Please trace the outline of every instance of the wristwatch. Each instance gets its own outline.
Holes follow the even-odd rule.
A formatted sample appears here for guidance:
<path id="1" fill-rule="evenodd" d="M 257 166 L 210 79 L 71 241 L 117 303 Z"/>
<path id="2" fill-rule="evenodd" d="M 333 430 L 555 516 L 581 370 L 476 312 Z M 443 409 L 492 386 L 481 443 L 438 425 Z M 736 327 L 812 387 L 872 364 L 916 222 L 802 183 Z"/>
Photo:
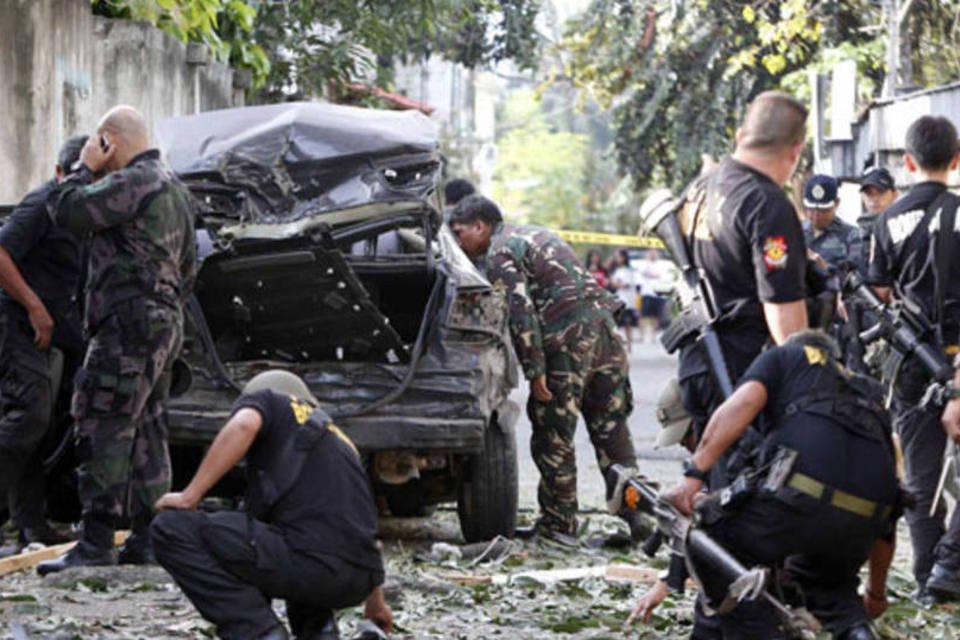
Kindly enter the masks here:
<path id="1" fill-rule="evenodd" d="M 684 460 L 682 465 L 683 471 L 683 476 L 697 479 L 702 482 L 706 482 L 708 474 L 708 470 L 700 470 L 689 457 L 688 459 Z"/>

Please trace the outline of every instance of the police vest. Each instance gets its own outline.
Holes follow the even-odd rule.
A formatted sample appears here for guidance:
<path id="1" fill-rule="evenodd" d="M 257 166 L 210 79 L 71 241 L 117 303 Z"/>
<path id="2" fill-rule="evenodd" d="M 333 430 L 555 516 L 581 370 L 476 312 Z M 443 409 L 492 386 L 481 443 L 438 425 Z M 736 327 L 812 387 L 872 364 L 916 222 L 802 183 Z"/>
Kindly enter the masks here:
<path id="1" fill-rule="evenodd" d="M 329 432 L 327 426 L 332 419 L 321 409 L 315 407 L 304 423 L 298 425 L 292 437 L 288 437 L 268 468 L 248 469 L 248 487 L 246 507 L 248 513 L 258 519 L 268 521 L 271 511 L 294 486 L 300 476 L 307 458 Z"/>
<path id="2" fill-rule="evenodd" d="M 784 412 L 785 418 L 801 412 L 826 418 L 852 435 L 870 441 L 882 444 L 884 451 L 890 456 L 888 462 L 894 463 L 895 457 L 890 419 L 882 403 L 882 387 L 878 382 L 866 376 L 848 371 L 829 354 L 825 363 L 821 366 L 810 392 L 787 406 Z"/>

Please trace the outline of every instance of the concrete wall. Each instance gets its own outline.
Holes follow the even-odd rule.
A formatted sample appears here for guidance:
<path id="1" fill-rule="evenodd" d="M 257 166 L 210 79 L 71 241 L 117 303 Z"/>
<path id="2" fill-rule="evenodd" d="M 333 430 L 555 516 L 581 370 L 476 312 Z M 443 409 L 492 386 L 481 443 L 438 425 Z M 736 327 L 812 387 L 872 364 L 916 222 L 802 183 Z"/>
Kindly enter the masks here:
<path id="1" fill-rule="evenodd" d="M 0 204 L 16 202 L 28 191 L 52 175 L 57 151 L 65 138 L 74 133 L 93 132 L 102 113 L 115 104 L 130 104 L 142 110 L 151 126 L 160 118 L 243 104 L 242 92 L 234 89 L 232 69 L 209 61 L 198 46 L 189 47 L 145 23 L 107 19 L 92 15 L 89 0 L 0 0 L 0 177 Z"/>

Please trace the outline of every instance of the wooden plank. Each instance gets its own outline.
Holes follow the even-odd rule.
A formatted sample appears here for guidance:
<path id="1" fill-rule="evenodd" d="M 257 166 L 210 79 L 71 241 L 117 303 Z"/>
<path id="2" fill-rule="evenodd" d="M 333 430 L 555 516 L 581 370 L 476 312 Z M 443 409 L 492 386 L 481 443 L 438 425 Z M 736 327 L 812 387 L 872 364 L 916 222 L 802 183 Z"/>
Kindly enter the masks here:
<path id="1" fill-rule="evenodd" d="M 483 584 L 505 585 L 522 578 L 532 579 L 545 584 L 595 577 L 601 577 L 610 581 L 623 581 L 653 584 L 658 580 L 659 571 L 655 569 L 626 565 L 607 565 L 596 567 L 575 567 L 562 569 L 525 571 L 511 574 L 477 575 L 468 573 L 456 572 L 441 574 L 436 577 L 446 581 L 465 586 L 473 586 Z M 688 581 L 688 586 L 696 588 L 694 581 Z"/>
<path id="2" fill-rule="evenodd" d="M 30 551 L 0 559 L 0 577 L 13 573 L 31 568 L 42 562 L 58 557 L 75 546 L 76 542 L 70 542 L 64 544 L 47 547 L 34 551 Z M 117 531 L 115 535 L 114 545 L 121 545 L 129 535 L 129 531 Z"/>

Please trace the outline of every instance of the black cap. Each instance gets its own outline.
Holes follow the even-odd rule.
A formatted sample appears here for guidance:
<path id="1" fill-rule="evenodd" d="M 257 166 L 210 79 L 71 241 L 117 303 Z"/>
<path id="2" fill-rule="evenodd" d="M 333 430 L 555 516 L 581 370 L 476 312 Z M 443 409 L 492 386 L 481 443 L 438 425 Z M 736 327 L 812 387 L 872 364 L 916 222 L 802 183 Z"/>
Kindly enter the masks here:
<path id="1" fill-rule="evenodd" d="M 829 209 L 835 207 L 838 196 L 838 182 L 834 177 L 821 174 L 817 174 L 808 179 L 805 185 L 803 203 L 805 207 L 813 209 Z"/>
<path id="2" fill-rule="evenodd" d="M 878 167 L 873 167 L 866 170 L 862 177 L 860 191 L 862 191 L 869 186 L 875 186 L 885 191 L 895 189 L 895 182 L 891 174 L 886 168 Z"/>

